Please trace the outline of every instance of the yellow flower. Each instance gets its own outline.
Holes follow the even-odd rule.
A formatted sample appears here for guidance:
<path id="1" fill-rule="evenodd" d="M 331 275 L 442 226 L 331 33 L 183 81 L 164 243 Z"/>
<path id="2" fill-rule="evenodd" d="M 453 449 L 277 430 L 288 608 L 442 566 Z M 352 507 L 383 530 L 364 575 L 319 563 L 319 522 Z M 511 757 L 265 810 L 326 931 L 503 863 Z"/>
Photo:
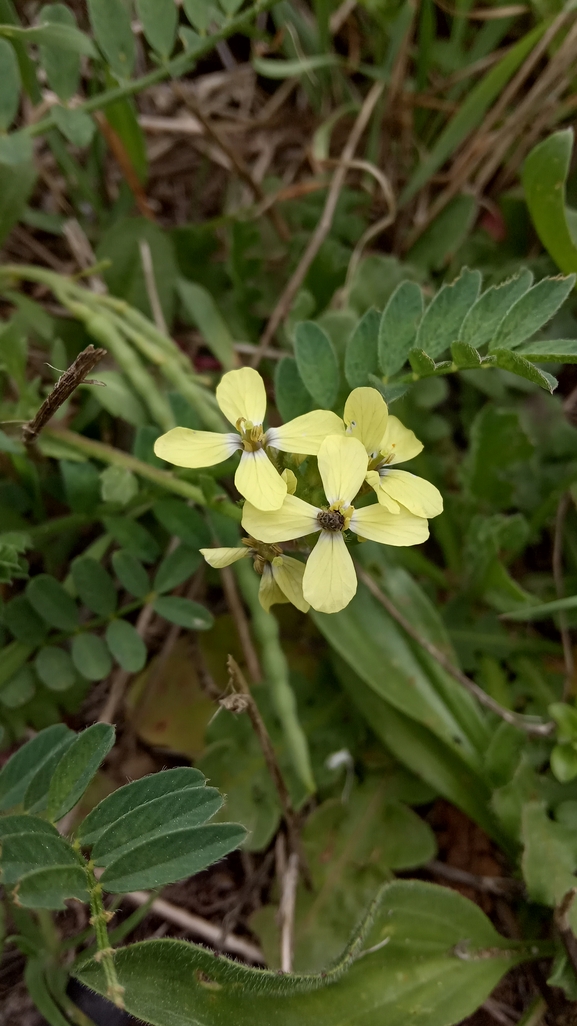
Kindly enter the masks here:
<path id="1" fill-rule="evenodd" d="M 224 415 L 236 428 L 236 433 L 217 433 L 176 427 L 157 439 L 153 450 L 158 457 L 178 466 L 196 469 L 215 465 L 224 461 L 238 450 L 242 450 L 241 459 L 235 475 L 235 484 L 239 492 L 260 510 L 272 510 L 280 508 L 287 492 L 287 485 L 267 455 L 265 448 L 269 446 L 282 451 L 316 455 L 323 439 L 329 434 L 345 430 L 340 419 L 331 411 L 317 410 L 294 419 L 281 427 L 264 430 L 263 425 L 266 409 L 266 394 L 263 380 L 256 370 L 246 367 L 225 373 L 216 391 L 217 401 Z"/>
<path id="2" fill-rule="evenodd" d="M 267 613 L 273 604 L 290 602 L 305 614 L 309 609 L 309 603 L 304 600 L 302 584 L 305 565 L 298 560 L 286 555 L 276 546 L 260 545 L 252 539 L 245 539 L 242 547 L 199 549 L 210 566 L 220 569 L 246 557 L 253 557 L 255 569 L 261 576 L 259 595 L 260 603 Z"/>
<path id="3" fill-rule="evenodd" d="M 351 392 L 345 405 L 344 418 L 348 434 L 359 439 L 365 447 L 369 458 L 366 480 L 375 491 L 379 502 L 392 513 L 398 513 L 403 506 L 416 516 L 429 518 L 439 515 L 443 510 L 443 500 L 441 494 L 433 484 L 404 470 L 391 469 L 393 464 L 406 462 L 420 453 L 423 447 L 412 431 L 404 427 L 397 417 L 389 415 L 386 402 L 377 390 L 371 387 L 358 387 Z"/>
<path id="4" fill-rule="evenodd" d="M 245 503 L 242 522 L 245 529 L 252 537 L 269 544 L 292 540 L 316 532 L 321 533 L 307 561 L 302 583 L 304 599 L 316 610 L 327 613 L 338 612 L 350 602 L 356 592 L 357 580 L 353 562 L 344 540 L 344 531 L 350 529 L 363 538 L 390 545 L 402 546 L 422 543 L 428 536 L 427 520 L 414 515 L 401 506 L 394 515 L 377 503 L 357 510 L 351 504 L 362 485 L 367 471 L 367 454 L 361 442 L 356 438 L 333 435 L 326 438 L 319 448 L 318 464 L 328 504 L 328 509 L 318 508 L 289 493 L 278 511 L 261 512 L 249 502 Z"/>

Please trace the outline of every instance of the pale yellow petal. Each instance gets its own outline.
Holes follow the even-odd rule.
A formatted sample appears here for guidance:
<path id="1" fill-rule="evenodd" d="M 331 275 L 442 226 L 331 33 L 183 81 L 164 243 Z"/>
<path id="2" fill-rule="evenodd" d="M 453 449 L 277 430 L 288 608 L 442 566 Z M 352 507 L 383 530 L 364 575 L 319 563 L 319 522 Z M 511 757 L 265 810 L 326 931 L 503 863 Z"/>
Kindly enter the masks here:
<path id="1" fill-rule="evenodd" d="M 358 387 L 351 392 L 346 402 L 344 410 L 344 420 L 352 436 L 360 440 L 369 454 L 378 452 L 386 432 L 388 417 L 388 409 L 385 400 L 375 388 L 369 387 Z"/>
<path id="2" fill-rule="evenodd" d="M 220 547 L 216 548 L 203 548 L 199 550 L 209 565 L 218 569 L 229 566 L 237 561 L 250 555 L 250 550 L 246 547 Z"/>
<path id="3" fill-rule="evenodd" d="M 381 489 L 381 477 L 377 471 L 368 471 L 365 480 L 374 490 L 381 505 L 385 507 L 390 513 L 399 514 L 401 506 L 385 492 Z"/>
<path id="4" fill-rule="evenodd" d="M 398 514 L 391 514 L 378 503 L 355 511 L 350 522 L 350 529 L 365 539 L 393 546 L 408 546 L 424 542 L 429 537 L 428 520 L 415 516 L 402 508 Z"/>
<path id="5" fill-rule="evenodd" d="M 378 496 L 380 502 L 383 494 L 391 497 L 415 515 L 421 517 L 430 518 L 439 515 L 443 510 L 443 498 L 438 489 L 430 482 L 406 471 L 398 470 L 387 470 L 381 478 L 381 486 Z"/>
<path id="6" fill-rule="evenodd" d="M 357 579 L 353 562 L 341 533 L 323 531 L 308 558 L 303 579 L 303 594 L 305 599 L 317 611 L 327 613 L 335 613 L 346 607 L 354 596 L 357 589 Z"/>
<path id="7" fill-rule="evenodd" d="M 385 455 L 389 464 L 404 462 L 412 459 L 422 451 L 423 445 L 416 437 L 414 433 L 403 425 L 399 419 L 393 416 L 389 416 L 385 435 L 379 447 L 381 452 Z"/>
<path id="8" fill-rule="evenodd" d="M 242 525 L 247 534 L 256 539 L 271 544 L 287 541 L 302 537 L 320 529 L 317 519 L 319 510 L 296 496 L 287 494 L 280 510 L 266 512 L 258 509 L 249 502 L 245 503 L 243 510 Z"/>
<path id="9" fill-rule="evenodd" d="M 212 466 L 224 461 L 243 445 L 237 434 L 200 431 L 182 427 L 175 427 L 159 437 L 154 444 L 155 455 L 161 459 L 178 466 L 194 469 Z"/>
<path id="10" fill-rule="evenodd" d="M 266 394 L 263 379 L 255 369 L 248 367 L 244 367 L 237 370 L 230 371 L 224 374 L 216 390 L 216 396 L 219 407 L 231 424 L 235 425 L 241 417 L 255 424 L 263 424 L 266 408 Z"/>
<path id="11" fill-rule="evenodd" d="M 288 494 L 294 494 L 296 490 L 297 484 L 297 480 L 296 476 L 293 471 L 288 468 L 286 468 L 281 475 L 287 486 L 287 490 Z"/>
<path id="12" fill-rule="evenodd" d="M 289 556 L 284 555 L 274 558 L 271 564 L 272 574 L 277 584 L 288 600 L 297 608 L 305 613 L 309 611 L 309 605 L 303 597 L 303 577 L 305 569 L 305 564 Z"/>
<path id="13" fill-rule="evenodd" d="M 347 505 L 351 503 L 362 485 L 367 471 L 367 454 L 365 448 L 358 439 L 348 436 L 331 435 L 324 440 L 319 450 L 318 465 L 327 498 L 330 505 L 340 501 Z"/>
<path id="14" fill-rule="evenodd" d="M 324 439 L 329 435 L 344 435 L 344 426 L 342 420 L 335 413 L 325 410 L 316 410 L 298 417 L 279 427 L 269 429 L 266 434 L 266 443 L 281 451 L 311 455 L 317 455 Z"/>
<path id="15" fill-rule="evenodd" d="M 280 508 L 287 492 L 287 485 L 272 463 L 268 458 L 264 450 L 260 449 L 254 452 L 243 452 L 234 478 L 236 487 L 241 494 L 260 510 L 276 510 Z"/>
<path id="16" fill-rule="evenodd" d="M 259 590 L 259 601 L 264 610 L 269 613 L 272 604 L 285 604 L 289 602 L 288 598 L 283 592 L 274 578 L 270 564 L 266 563 L 263 570 Z"/>

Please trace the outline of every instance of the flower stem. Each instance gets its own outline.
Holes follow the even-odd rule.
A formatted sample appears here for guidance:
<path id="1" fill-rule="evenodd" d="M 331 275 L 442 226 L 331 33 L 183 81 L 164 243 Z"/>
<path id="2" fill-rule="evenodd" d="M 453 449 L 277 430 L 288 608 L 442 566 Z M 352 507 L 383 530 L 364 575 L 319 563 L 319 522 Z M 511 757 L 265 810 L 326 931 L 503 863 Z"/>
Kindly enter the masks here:
<path id="1" fill-rule="evenodd" d="M 251 612 L 253 628 L 261 650 L 261 660 L 266 679 L 269 685 L 275 712 L 281 724 L 287 746 L 294 769 L 307 791 L 312 794 L 316 791 L 307 739 L 298 717 L 296 701 L 289 679 L 289 667 L 279 639 L 279 627 L 276 618 L 261 607 L 258 596 L 259 585 L 249 560 L 241 560 L 233 566 L 244 598 Z"/>

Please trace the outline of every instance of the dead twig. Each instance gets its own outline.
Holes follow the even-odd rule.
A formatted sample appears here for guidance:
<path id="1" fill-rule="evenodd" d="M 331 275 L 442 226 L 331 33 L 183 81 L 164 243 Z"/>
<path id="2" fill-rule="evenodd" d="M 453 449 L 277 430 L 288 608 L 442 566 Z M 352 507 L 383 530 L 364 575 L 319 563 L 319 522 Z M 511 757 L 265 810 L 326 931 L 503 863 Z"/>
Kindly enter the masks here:
<path id="1" fill-rule="evenodd" d="M 357 564 L 357 575 L 369 591 L 411 638 L 425 651 L 451 676 L 482 704 L 506 722 L 532 736 L 549 736 L 555 729 L 554 723 L 526 717 L 502 706 L 477 684 L 454 665 L 444 653 L 420 634 L 381 590 L 369 574 Z"/>
<path id="2" fill-rule="evenodd" d="M 574 933 L 570 923 L 569 916 L 577 895 L 577 886 L 569 890 L 565 895 L 554 913 L 554 920 L 572 968 L 577 974 L 577 938 Z"/>
<path id="3" fill-rule="evenodd" d="M 485 876 L 480 876 L 436 860 L 432 860 L 424 866 L 435 876 L 470 887 L 482 893 L 487 893 L 502 897 L 512 897 L 521 895 L 524 890 L 522 882 L 508 878 Z"/>
<path id="4" fill-rule="evenodd" d="M 35 441 L 42 430 L 57 411 L 73 393 L 78 386 L 86 380 L 86 376 L 107 353 L 105 349 L 89 345 L 78 356 L 71 365 L 59 378 L 51 391 L 42 404 L 35 416 L 22 427 L 22 440 L 26 446 L 31 446 Z M 88 380 L 88 384 L 95 383 Z"/>
<path id="5" fill-rule="evenodd" d="M 221 569 L 221 577 L 226 601 L 234 621 L 245 659 L 250 679 L 255 683 L 261 682 L 263 676 L 258 655 L 253 643 L 248 620 L 236 584 L 234 575 L 229 566 Z"/>
<path id="6" fill-rule="evenodd" d="M 353 158 L 357 147 L 370 119 L 371 115 L 384 87 L 383 83 L 378 82 L 374 84 L 366 97 L 341 155 L 341 159 L 332 179 L 321 218 L 297 267 L 285 288 L 270 318 L 251 362 L 251 366 L 255 367 L 259 365 L 263 352 L 270 344 L 278 328 L 288 313 L 295 297 L 305 278 L 308 271 L 331 228 L 339 197 L 345 181 L 349 163 Z"/>
<path id="7" fill-rule="evenodd" d="M 563 571 L 563 537 L 565 520 L 571 501 L 570 493 L 564 493 L 559 502 L 556 513 L 552 560 L 552 568 L 557 598 L 562 599 L 565 595 L 565 591 Z M 559 627 L 562 643 L 565 666 L 565 676 L 563 694 L 563 698 L 566 702 L 573 691 L 573 681 L 575 665 L 570 631 L 568 627 L 566 612 L 562 609 L 559 613 Z"/>
<path id="8" fill-rule="evenodd" d="M 285 972 L 292 972 L 294 952 L 294 932 L 295 906 L 298 883 L 299 867 L 298 852 L 292 851 L 287 858 L 284 848 L 284 837 L 279 835 L 276 848 L 277 860 L 277 872 L 279 876 L 281 895 L 277 915 L 277 921 L 280 929 L 281 939 L 280 943 L 281 969 Z"/>

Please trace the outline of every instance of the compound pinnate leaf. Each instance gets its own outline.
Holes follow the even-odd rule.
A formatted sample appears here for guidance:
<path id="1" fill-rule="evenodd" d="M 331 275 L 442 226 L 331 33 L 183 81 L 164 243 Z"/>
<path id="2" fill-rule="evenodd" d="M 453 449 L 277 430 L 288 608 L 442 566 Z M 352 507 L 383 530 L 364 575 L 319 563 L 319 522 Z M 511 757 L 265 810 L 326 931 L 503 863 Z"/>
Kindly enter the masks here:
<path id="1" fill-rule="evenodd" d="M 565 186 L 570 167 L 573 138 L 573 128 L 554 133 L 535 147 L 525 160 L 521 177 L 527 203 L 532 220 L 540 240 L 562 272 L 566 274 L 577 270 L 577 249 L 567 220 Z"/>
<path id="2" fill-rule="evenodd" d="M 246 829 L 238 824 L 217 823 L 211 825 L 173 830 L 168 833 L 132 847 L 130 851 L 118 858 L 107 867 L 101 877 L 102 886 L 110 892 L 119 893 L 140 889 L 149 890 L 180 880 L 197 873 L 239 847 L 246 835 Z"/>
<path id="3" fill-rule="evenodd" d="M 285 356 L 277 363 L 274 380 L 276 405 L 282 418 L 285 422 L 309 412 L 313 406 L 313 401 L 300 376 L 296 361 L 293 357 Z"/>
<path id="4" fill-rule="evenodd" d="M 2 89 L 0 93 L 0 131 L 4 132 L 9 128 L 17 113 L 20 96 L 21 81 L 17 58 L 14 49 L 7 40 L 0 38 L 0 80 L 2 84 Z"/>
<path id="5" fill-rule="evenodd" d="M 347 344 L 345 354 L 345 376 L 350 387 L 354 388 L 367 385 L 371 374 L 377 374 L 379 368 L 378 351 L 379 329 L 381 318 L 376 308 L 372 307 L 366 313 L 358 324 Z"/>
<path id="6" fill-rule="evenodd" d="M 91 633 L 82 633 L 73 637 L 71 647 L 72 658 L 74 665 L 80 674 L 87 680 L 96 681 L 106 679 L 112 668 L 112 660 L 109 650 L 101 637 Z"/>
<path id="7" fill-rule="evenodd" d="M 6 835 L 2 839 L 2 849 L 0 855 L 0 865 L 2 872 L 2 880 L 5 885 L 13 885 L 26 873 L 42 868 L 55 865 L 78 865 L 79 857 L 68 842 L 59 836 L 54 836 L 34 831 L 30 832 Z"/>
<path id="8" fill-rule="evenodd" d="M 78 734 L 73 743 L 60 760 L 51 779 L 48 794 L 47 815 L 50 820 L 55 821 L 61 818 L 79 801 L 102 761 L 114 743 L 115 732 L 113 727 L 103 723 L 97 723 Z"/>
<path id="9" fill-rule="evenodd" d="M 51 691 L 65 691 L 75 683 L 76 675 L 71 657 L 67 651 L 57 646 L 48 645 L 43 647 L 38 652 L 34 664 L 36 672 L 42 681 Z"/>
<path id="10" fill-rule="evenodd" d="M 529 338 L 549 321 L 561 306 L 574 286 L 576 275 L 572 274 L 567 277 L 545 278 L 520 297 L 505 316 L 494 335 L 488 348 L 491 352 L 497 349 L 513 349 Z"/>
<path id="11" fill-rule="evenodd" d="M 177 7 L 174 0 L 136 0 L 136 9 L 143 28 L 144 34 L 148 42 L 162 58 L 168 58 L 172 52 L 175 42 L 178 19 Z"/>
<path id="12" fill-rule="evenodd" d="M 252 969 L 184 941 L 164 940 L 141 942 L 115 952 L 115 966 L 129 1012 L 156 1026 L 190 1026 L 190 1008 L 194 1009 L 195 1026 L 265 1026 L 282 1018 L 283 1026 L 419 1026 L 449 1026 L 462 1020 L 482 1004 L 501 977 L 514 965 L 532 956 L 515 943 L 500 936 L 478 907 L 454 891 L 419 881 L 395 881 L 381 891 L 381 901 L 369 929 L 366 919 L 352 952 L 345 952 L 340 962 L 326 973 L 295 975 Z M 105 995 L 106 982 L 101 964 L 92 959 L 75 972 L 84 983 Z M 462 945 L 468 954 L 466 958 L 455 953 Z M 363 958 L 353 957 L 365 950 Z"/>
<path id="13" fill-rule="evenodd" d="M 189 579 L 202 563 L 202 558 L 197 549 L 192 549 L 183 544 L 170 553 L 160 564 L 154 578 L 154 591 L 161 593 L 171 591 Z"/>
<path id="14" fill-rule="evenodd" d="M 86 606 L 93 612 L 101 616 L 109 616 L 116 610 L 117 600 L 117 595 L 113 580 L 107 572 L 97 560 L 87 557 L 82 557 L 73 561 L 71 568 L 72 578 L 79 597 Z"/>
<path id="15" fill-rule="evenodd" d="M 205 777 L 199 770 L 188 767 L 178 767 L 147 776 L 123 786 L 101 801 L 87 816 L 78 829 L 78 836 L 83 845 L 92 844 L 113 824 L 126 814 L 158 798 L 165 797 L 186 789 L 205 787 Z"/>
<path id="16" fill-rule="evenodd" d="M 414 346 L 419 323 L 423 315 L 424 304 L 422 291 L 416 283 L 404 280 L 393 292 L 382 315 L 379 329 L 378 348 L 378 355 L 381 371 L 388 378 L 404 366 L 410 350 Z"/>
<path id="17" fill-rule="evenodd" d="M 214 618 L 207 608 L 189 599 L 170 596 L 158 598 L 153 602 L 153 607 L 156 612 L 170 622 L 192 630 L 208 630 L 213 626 Z"/>
<path id="18" fill-rule="evenodd" d="M 340 380 L 337 357 L 331 340 L 319 325 L 311 321 L 304 321 L 297 325 L 295 331 L 295 354 L 299 374 L 306 388 L 319 407 L 331 409 L 337 398 Z"/>
<path id="19" fill-rule="evenodd" d="M 451 285 L 443 285 L 426 310 L 420 323 L 415 342 L 415 347 L 421 349 L 432 358 L 437 358 L 458 338 L 464 319 L 478 297 L 481 285 L 481 275 L 479 271 L 474 271 L 464 268 L 459 277 Z"/>
<path id="20" fill-rule="evenodd" d="M 122 0 L 88 0 L 88 8 L 90 19 L 96 40 L 113 73 L 120 78 L 128 78 L 132 74 L 136 53 L 135 43 L 128 10 Z"/>
<path id="21" fill-rule="evenodd" d="M 14 753 L 0 771 L 0 809 L 8 809 L 19 804 L 23 799 L 30 782 L 35 775 L 67 739 L 75 737 L 73 733 L 65 724 L 60 723 L 47 728 L 38 734 Z"/>
<path id="22" fill-rule="evenodd" d="M 533 273 L 525 268 L 519 275 L 499 285 L 493 286 L 483 293 L 474 304 L 465 318 L 460 330 L 459 341 L 474 347 L 478 349 L 490 341 L 504 317 L 517 300 L 529 290 L 533 281 Z"/>
<path id="23" fill-rule="evenodd" d="M 194 786 L 155 799 L 127 813 L 110 826 L 97 840 L 92 850 L 91 857 L 98 866 L 107 866 L 134 847 L 135 843 L 142 843 L 177 830 L 204 825 L 223 806 L 223 799 L 218 790 L 211 787 L 198 787 Z"/>
<path id="24" fill-rule="evenodd" d="M 60 583 L 53 576 L 44 573 L 38 575 L 31 579 L 26 588 L 26 597 L 35 610 L 48 624 L 62 631 L 73 631 L 77 628 L 79 621 L 78 609 L 73 599 Z"/>
<path id="25" fill-rule="evenodd" d="M 19 880 L 18 899 L 20 905 L 31 908 L 43 908 L 57 910 L 66 909 L 65 899 L 75 898 L 80 901 L 87 903 L 89 899 L 85 869 L 78 865 L 56 865 L 37 869 L 27 873 Z"/>
<path id="26" fill-rule="evenodd" d="M 144 598 L 150 591 L 150 582 L 146 571 L 142 564 L 135 556 L 128 552 L 121 549 L 112 554 L 112 562 L 115 572 L 122 585 L 129 593 L 138 598 Z"/>
<path id="27" fill-rule="evenodd" d="M 28 833 L 36 833 L 58 837 L 58 832 L 52 824 L 35 816 L 24 814 L 17 814 L 0 817 L 0 838 L 10 834 Z"/>
<path id="28" fill-rule="evenodd" d="M 147 649 L 143 640 L 133 625 L 124 620 L 117 619 L 112 621 L 106 628 L 106 642 L 113 656 L 125 672 L 135 673 L 141 670 L 146 663 Z"/>

